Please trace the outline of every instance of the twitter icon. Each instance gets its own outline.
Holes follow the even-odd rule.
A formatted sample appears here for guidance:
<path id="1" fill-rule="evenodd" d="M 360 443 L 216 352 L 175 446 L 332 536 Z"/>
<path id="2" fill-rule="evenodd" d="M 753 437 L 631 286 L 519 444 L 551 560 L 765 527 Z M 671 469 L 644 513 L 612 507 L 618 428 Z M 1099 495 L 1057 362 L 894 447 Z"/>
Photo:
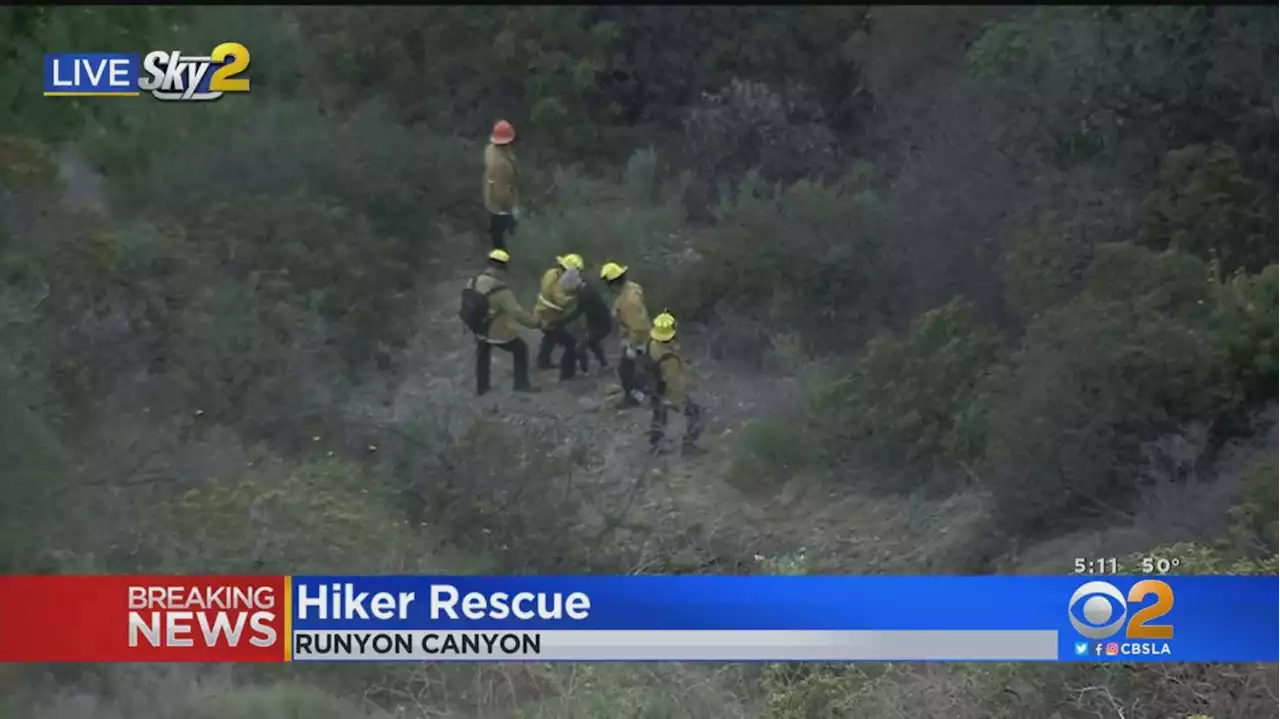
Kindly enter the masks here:
<path id="1" fill-rule="evenodd" d="M 1088 642 L 1077 642 L 1074 644 L 1075 654 L 1079 656 L 1087 654 L 1088 650 Z"/>

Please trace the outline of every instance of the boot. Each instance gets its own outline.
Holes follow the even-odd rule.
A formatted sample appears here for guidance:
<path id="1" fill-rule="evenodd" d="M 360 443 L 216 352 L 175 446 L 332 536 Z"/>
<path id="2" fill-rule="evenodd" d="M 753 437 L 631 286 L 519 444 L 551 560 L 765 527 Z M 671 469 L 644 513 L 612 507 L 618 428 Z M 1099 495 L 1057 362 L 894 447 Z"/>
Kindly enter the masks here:
<path id="1" fill-rule="evenodd" d="M 682 446 L 681 452 L 684 457 L 696 457 L 706 454 L 707 450 L 691 442 L 685 442 Z"/>
<path id="2" fill-rule="evenodd" d="M 552 355 L 554 351 L 554 345 L 545 336 L 540 340 L 538 351 L 536 355 L 535 364 L 536 369 L 541 370 L 553 369 L 555 365 L 552 360 Z"/>
<path id="3" fill-rule="evenodd" d="M 662 432 L 654 431 L 649 431 L 648 436 L 650 453 L 656 455 L 663 455 L 669 453 L 669 449 L 665 447 L 664 436 Z"/>
<path id="4" fill-rule="evenodd" d="M 629 409 L 641 406 L 641 403 L 633 396 L 629 394 L 624 394 L 622 398 L 618 401 L 617 406 L 618 409 Z"/>
<path id="5" fill-rule="evenodd" d="M 527 385 L 514 388 L 514 391 L 520 393 L 536 394 L 541 392 L 541 388 L 535 386 Z"/>

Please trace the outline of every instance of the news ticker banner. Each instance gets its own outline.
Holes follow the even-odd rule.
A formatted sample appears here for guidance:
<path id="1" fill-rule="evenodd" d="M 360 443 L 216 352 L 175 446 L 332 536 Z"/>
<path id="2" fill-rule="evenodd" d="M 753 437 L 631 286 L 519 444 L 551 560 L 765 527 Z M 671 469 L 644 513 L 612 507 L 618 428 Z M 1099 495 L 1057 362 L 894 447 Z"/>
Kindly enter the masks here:
<path id="1" fill-rule="evenodd" d="M 1280 631 L 1280 580 L 1276 577 L 682 577 L 137 576 L 0 576 L 0 662 L 520 661 L 1051 661 L 1276 662 Z"/>

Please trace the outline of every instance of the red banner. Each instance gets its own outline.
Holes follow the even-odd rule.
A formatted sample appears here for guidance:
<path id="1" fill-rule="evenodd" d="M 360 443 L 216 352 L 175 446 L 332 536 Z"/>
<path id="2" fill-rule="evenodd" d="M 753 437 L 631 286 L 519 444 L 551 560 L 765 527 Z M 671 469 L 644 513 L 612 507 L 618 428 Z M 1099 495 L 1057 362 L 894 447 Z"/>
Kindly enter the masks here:
<path id="1" fill-rule="evenodd" d="M 287 577 L 275 576 L 83 576 L 67 575 L 23 576 L 0 576 L 0 662 L 287 662 L 289 601 Z"/>

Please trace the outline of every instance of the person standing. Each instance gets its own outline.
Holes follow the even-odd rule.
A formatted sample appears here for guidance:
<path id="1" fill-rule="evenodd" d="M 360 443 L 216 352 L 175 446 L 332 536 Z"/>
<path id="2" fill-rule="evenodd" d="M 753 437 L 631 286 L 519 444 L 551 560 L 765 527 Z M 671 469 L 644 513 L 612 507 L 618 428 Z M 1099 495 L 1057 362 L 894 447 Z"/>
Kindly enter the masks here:
<path id="1" fill-rule="evenodd" d="M 520 336 L 519 326 L 535 329 L 539 326 L 537 319 L 521 307 L 507 283 L 507 270 L 511 257 L 505 250 L 495 249 L 488 254 L 488 267 L 463 290 L 461 315 L 464 323 L 476 336 L 475 370 L 477 395 L 482 396 L 489 392 L 492 348 L 496 347 L 512 355 L 514 374 L 514 390 L 518 392 L 536 392 L 529 379 L 528 346 Z"/>
<path id="2" fill-rule="evenodd" d="M 676 322 L 673 316 L 665 312 L 654 318 L 645 355 L 640 358 L 654 390 L 650 398 L 652 414 L 649 436 L 650 451 L 659 454 L 665 454 L 667 450 L 663 445 L 669 412 L 673 410 L 682 412 L 685 419 L 685 430 L 680 450 L 686 457 L 704 454 L 705 450 L 696 444 L 703 430 L 703 408 L 689 396 L 685 366 L 676 341 Z"/>
<path id="3" fill-rule="evenodd" d="M 621 408 L 639 407 L 641 397 L 636 378 L 636 357 L 645 350 L 650 331 L 650 322 L 641 285 L 628 279 L 628 268 L 615 262 L 606 262 L 601 268 L 601 278 L 606 282 L 609 289 L 617 293 L 613 308 L 613 315 L 618 324 L 622 348 L 622 354 L 619 360 L 618 373 L 623 392 Z"/>
<path id="4" fill-rule="evenodd" d="M 506 235 L 514 233 L 519 217 L 518 171 L 513 148 L 515 133 L 510 123 L 501 119 L 495 124 L 484 152 L 483 202 L 489 217 L 488 231 L 492 249 L 506 250 Z"/>

